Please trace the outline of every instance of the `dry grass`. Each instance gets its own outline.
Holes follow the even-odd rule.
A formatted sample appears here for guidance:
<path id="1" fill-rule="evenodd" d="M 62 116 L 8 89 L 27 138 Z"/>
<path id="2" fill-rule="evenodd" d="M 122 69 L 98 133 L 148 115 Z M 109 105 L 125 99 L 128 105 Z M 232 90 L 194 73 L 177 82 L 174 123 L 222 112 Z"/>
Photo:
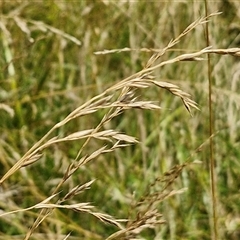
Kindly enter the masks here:
<path id="1" fill-rule="evenodd" d="M 215 135 L 205 138 L 193 153 L 183 157 L 184 162 L 163 167 L 164 171 L 161 175 L 152 169 L 157 168 L 154 160 L 147 169 L 147 143 L 152 141 L 151 134 L 147 135 L 142 111 L 156 111 L 159 115 L 162 110 L 162 105 L 156 95 L 151 93 L 149 98 L 144 93 L 155 88 L 160 92 L 166 90 L 175 97 L 180 99 L 191 116 L 197 115 L 197 110 L 202 110 L 191 95 L 177 84 L 170 81 L 164 81 L 159 76 L 160 70 L 182 62 L 196 63 L 205 62 L 205 55 L 230 55 L 234 57 L 240 57 L 240 48 L 234 47 L 219 49 L 208 46 L 196 51 L 190 51 L 180 55 L 174 48 L 199 26 L 203 26 L 213 18 L 218 18 L 219 12 L 195 20 L 173 39 L 163 48 L 137 48 L 133 47 L 112 49 L 93 52 L 100 57 L 105 57 L 109 54 L 129 52 L 133 55 L 137 53 L 148 53 L 152 54 L 141 68 L 122 80 L 113 79 L 105 88 L 99 87 L 99 93 L 77 106 L 66 116 L 66 109 L 57 122 L 50 121 L 53 127 L 42 135 L 40 140 L 35 139 L 31 148 L 28 142 L 24 148 L 25 154 L 15 153 L 14 159 L 10 162 L 4 161 L 5 157 L 1 155 L 1 161 L 4 168 L 0 182 L 5 192 L 1 206 L 0 217 L 4 223 L 11 224 L 14 216 L 25 216 L 24 220 L 30 217 L 27 227 L 17 222 L 13 224 L 23 234 L 17 239 L 42 239 L 41 230 L 50 223 L 56 226 L 56 232 L 49 228 L 46 232 L 50 239 L 76 239 L 71 233 L 70 229 L 77 232 L 86 239 L 149 239 L 145 236 L 155 236 L 155 239 L 160 239 L 161 234 L 166 235 L 164 228 L 169 224 L 169 219 L 164 219 L 164 212 L 161 206 L 171 204 L 171 198 L 186 194 L 190 186 L 189 179 L 186 175 L 194 169 L 195 163 L 203 162 L 196 160 L 196 156 Z M 121 169 L 128 167 L 121 157 L 120 151 L 128 151 L 136 145 L 141 148 L 142 154 L 144 176 L 150 177 L 137 194 L 126 197 L 124 193 L 118 194 L 119 199 L 123 202 L 127 210 L 119 209 L 120 214 L 115 210 L 110 213 L 107 203 L 102 202 L 103 210 L 94 207 L 97 198 L 87 198 L 89 192 L 94 191 L 95 180 L 79 180 L 79 174 L 86 174 L 94 168 L 97 173 L 99 161 L 106 162 L 107 156 L 116 156 L 122 163 L 118 163 L 118 175 L 122 175 Z M 28 178 L 30 174 L 27 169 L 39 165 L 46 155 L 54 149 L 61 149 L 65 144 L 67 148 L 76 142 L 76 146 L 68 161 L 67 155 L 62 158 L 64 165 L 60 173 L 52 176 L 53 182 L 49 190 L 38 192 L 41 187 L 32 190 L 35 194 L 36 200 L 19 205 L 10 199 L 18 193 L 18 189 L 11 189 L 11 179 Z M 79 47 L 82 43 L 77 38 L 50 24 L 25 18 L 11 11 L 0 20 L 0 25 L 2 32 L 2 43 L 7 64 L 4 68 L 8 74 L 12 91 L 17 91 L 17 83 L 15 77 L 14 58 L 11 51 L 7 21 L 13 20 L 30 42 L 35 42 L 32 37 L 34 29 L 54 35 L 61 40 L 62 45 L 72 42 Z M 128 114 L 132 114 L 134 109 L 139 110 L 137 119 L 140 121 L 141 143 L 137 137 L 131 135 L 131 131 L 123 132 L 119 126 L 115 126 L 115 121 Z M 24 125 L 23 106 L 28 100 L 13 99 L 15 103 L 13 108 L 8 102 L 1 103 L 0 110 L 5 111 L 8 115 L 17 117 L 20 124 Z M 70 217 L 65 219 L 64 215 L 71 211 L 92 216 L 96 219 L 92 220 L 94 227 L 89 226 L 89 230 L 78 226 Z M 95 231 L 96 220 L 114 227 L 108 232 Z M 88 121 L 92 116 L 97 116 L 92 122 L 76 128 L 79 122 Z M 179 187 L 175 182 L 182 178 L 189 187 Z M 28 187 L 35 186 L 35 178 L 27 179 Z M 105 171 L 112 171 L 111 163 L 103 163 L 106 167 Z M 114 181 L 118 181 L 117 176 L 108 187 L 116 190 Z M 201 184 L 207 189 L 205 175 L 203 175 Z M 59 52 L 58 57 L 62 63 L 64 57 L 63 52 Z M 174 230 L 170 230 L 169 239 L 174 239 Z M 55 216 L 61 216 L 62 222 L 58 221 Z M 170 52 L 174 50 L 174 56 L 168 57 Z M 64 224 L 70 224 L 70 228 L 63 228 Z M 138 169 L 134 162 L 134 156 L 130 161 Z M 172 209 L 174 209 L 177 204 L 173 202 Z M 71 74 L 69 74 L 69 82 L 71 82 Z M 4 148 L 11 149 L 11 145 Z M 85 11 L 89 10 L 86 4 Z M 107 5 L 111 3 L 103 1 Z M 93 67 L 93 71 L 99 71 Z M 124 188 L 128 186 L 128 180 Z M 80 196 L 86 196 L 85 200 Z M 16 9 L 17 13 L 22 10 Z M 91 3 L 89 8 L 95 4 Z M 19 6 L 24 8 L 24 4 Z M 166 135 L 163 139 L 167 139 Z M 101 191 L 105 191 L 104 187 Z M 106 209 L 108 213 L 104 213 Z"/>

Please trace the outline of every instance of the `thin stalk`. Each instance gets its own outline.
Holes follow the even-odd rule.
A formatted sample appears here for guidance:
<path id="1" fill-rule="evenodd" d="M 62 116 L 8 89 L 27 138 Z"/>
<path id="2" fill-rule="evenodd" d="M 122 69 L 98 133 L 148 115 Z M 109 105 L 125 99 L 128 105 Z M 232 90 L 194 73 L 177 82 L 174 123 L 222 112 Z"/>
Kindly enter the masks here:
<path id="1" fill-rule="evenodd" d="M 218 239 L 217 220 L 217 209 L 216 211 L 217 205 L 216 196 L 215 175 L 215 171 L 214 150 L 214 138 L 210 137 L 213 135 L 214 129 L 214 116 L 212 102 L 212 88 L 213 80 L 211 74 L 212 71 L 211 66 L 211 61 L 210 56 L 211 55 L 207 54 L 208 72 L 208 93 L 209 99 L 208 97 L 209 117 L 209 130 L 210 142 L 209 146 L 210 154 L 210 159 L 209 163 L 210 167 L 210 183 L 211 187 L 212 203 L 212 210 L 213 216 L 212 221 L 213 229 L 212 238 L 213 240 L 217 240 Z M 207 47 L 210 46 L 209 35 L 209 29 L 208 20 L 206 23 L 206 41 Z M 205 13 L 207 17 L 208 15 L 208 5 L 207 0 L 205 0 Z"/>

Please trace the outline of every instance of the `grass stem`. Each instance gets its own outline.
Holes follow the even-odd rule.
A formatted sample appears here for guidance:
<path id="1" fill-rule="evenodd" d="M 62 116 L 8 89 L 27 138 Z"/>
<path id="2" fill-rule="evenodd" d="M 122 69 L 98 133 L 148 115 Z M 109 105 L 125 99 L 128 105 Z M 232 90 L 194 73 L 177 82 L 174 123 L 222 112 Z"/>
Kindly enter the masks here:
<path id="1" fill-rule="evenodd" d="M 217 209 L 216 195 L 215 176 L 214 145 L 214 138 L 211 138 L 212 135 L 214 131 L 214 116 L 212 102 L 212 87 L 213 81 L 212 76 L 211 61 L 210 56 L 211 55 L 207 54 L 208 75 L 208 91 L 209 99 L 208 97 L 209 117 L 209 130 L 210 142 L 209 146 L 210 154 L 210 162 L 209 160 L 210 168 L 210 183 L 211 187 L 212 203 L 213 223 L 213 229 L 212 238 L 213 240 L 217 240 L 218 239 L 217 220 L 217 212 L 216 207 Z M 207 47 L 210 46 L 209 33 L 209 26 L 207 21 L 206 24 L 206 43 Z M 208 4 L 207 0 L 205 0 L 205 13 L 207 17 L 208 15 Z"/>

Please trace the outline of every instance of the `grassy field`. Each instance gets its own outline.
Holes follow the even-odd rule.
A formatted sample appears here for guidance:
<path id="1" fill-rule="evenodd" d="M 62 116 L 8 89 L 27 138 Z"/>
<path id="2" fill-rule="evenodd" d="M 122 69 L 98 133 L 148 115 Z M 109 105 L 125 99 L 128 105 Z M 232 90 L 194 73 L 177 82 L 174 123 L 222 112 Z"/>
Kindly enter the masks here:
<path id="1" fill-rule="evenodd" d="M 2 0 L 0 5 L 0 172 L 0 239 L 72 240 L 76 239 L 99 240 L 107 239 L 204 240 L 240 239 L 240 85 L 240 2 L 227 0 L 205 1 L 72 1 L 62 0 L 40 1 Z"/>

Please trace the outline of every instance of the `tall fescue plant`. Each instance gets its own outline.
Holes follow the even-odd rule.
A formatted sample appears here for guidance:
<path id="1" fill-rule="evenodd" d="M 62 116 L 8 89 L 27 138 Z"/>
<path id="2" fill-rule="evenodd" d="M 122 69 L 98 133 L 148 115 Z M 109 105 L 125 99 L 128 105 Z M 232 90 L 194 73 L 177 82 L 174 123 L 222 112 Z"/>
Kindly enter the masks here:
<path id="1" fill-rule="evenodd" d="M 3 167 L 1 180 L 2 192 L 1 232 L 4 239 L 14 235 L 20 239 L 54 239 L 116 239 L 161 239 L 165 237 L 169 239 L 193 239 L 197 238 L 206 239 L 211 235 L 216 238 L 211 230 L 212 218 L 209 200 L 208 172 L 196 170 L 196 163 L 203 163 L 200 168 L 204 170 L 204 162 L 198 160 L 199 152 L 216 136 L 211 134 L 199 140 L 195 137 L 199 128 L 203 128 L 197 119 L 190 130 L 181 119 L 186 116 L 182 110 L 184 106 L 191 115 L 197 115 L 199 107 L 187 92 L 193 92 L 192 88 L 182 83 L 188 91 L 182 89 L 170 79 L 180 71 L 175 66 L 185 63 L 195 65 L 205 63 L 205 56 L 214 54 L 240 57 L 240 48 L 234 47 L 220 49 L 208 46 L 200 50 L 180 52 L 176 47 L 182 43 L 186 44 L 190 34 L 213 19 L 219 17 L 217 12 L 197 19 L 180 32 L 173 31 L 173 36 L 164 36 L 170 40 L 165 47 L 144 48 L 138 48 L 136 25 L 147 37 L 148 41 L 158 42 L 150 36 L 150 32 L 139 22 L 129 21 L 129 33 L 122 31 L 118 45 L 124 40 L 124 34 L 129 34 L 129 47 L 98 51 L 94 50 L 99 59 L 114 54 L 115 59 L 106 62 L 111 70 L 98 77 L 99 65 L 86 54 L 91 46 L 89 39 L 99 35 L 99 46 L 106 48 L 103 43 L 106 37 L 110 37 L 110 31 L 100 32 L 102 22 L 98 15 L 103 5 L 110 9 L 117 9 L 112 19 L 120 25 L 122 15 L 128 19 L 137 15 L 146 3 L 112 3 L 104 1 L 100 3 L 89 2 L 70 5 L 56 2 L 49 12 L 49 17 L 39 21 L 38 7 L 48 10 L 50 5 L 39 2 L 36 7 L 27 2 L 17 5 L 3 4 L 4 10 L 1 20 L 3 58 L 2 77 L 3 84 L 2 125 L 6 127 L 1 139 L 2 147 L 1 163 Z M 62 30 L 58 17 L 63 22 L 67 19 L 78 22 L 78 18 L 66 18 L 66 14 L 59 17 L 57 13 L 69 10 L 74 13 L 75 7 L 81 9 L 81 13 L 86 22 L 80 23 L 79 28 L 84 27 L 81 41 L 74 35 Z M 76 64 L 66 64 L 65 51 L 71 41 L 74 45 L 70 47 L 72 53 L 83 43 L 78 59 L 80 71 L 78 76 L 83 87 L 74 88 L 75 74 L 79 71 Z M 25 35 L 29 45 L 21 44 L 25 51 L 13 52 L 16 26 L 20 34 Z M 121 56 L 125 52 L 130 52 L 131 57 L 125 61 L 133 68 L 114 75 L 112 71 L 122 70 Z M 17 59 L 26 58 L 22 53 L 37 59 L 41 65 L 27 60 L 23 64 Z M 42 69 L 42 48 L 48 59 L 44 64 Z M 140 53 L 145 54 L 145 62 L 138 63 Z M 226 224 L 236 223 L 236 219 L 230 216 L 230 220 L 226 218 Z M 88 25 L 93 19 L 99 21 L 100 26 Z M 185 137 L 191 138 L 196 150 L 189 150 L 192 146 Z M 85 85 L 90 77 L 95 78 L 95 83 Z M 38 70 L 38 74 L 26 72 L 33 67 Z M 33 124 L 34 134 L 29 133 L 28 124 Z M 149 6 L 149 11 L 155 9 L 157 2 Z M 46 44 L 52 47 L 52 52 L 48 54 Z M 158 126 L 156 119 L 160 116 L 164 116 Z M 200 93 L 196 82 L 196 99 Z M 163 74 L 167 69 L 172 69 L 164 78 Z M 177 144 L 174 138 L 185 139 Z M 220 237 L 226 236 L 227 232 L 219 232 Z M 187 215 L 184 202 L 190 208 Z M 30 79 L 36 84 L 29 88 Z M 26 48 L 32 45 L 32 52 L 28 52 Z M 206 214 L 209 218 L 209 223 L 203 218 Z M 169 98 L 164 91 L 174 95 Z M 92 66 L 83 61 L 91 60 Z M 180 136 L 172 130 L 180 130 Z M 185 221 L 191 225 L 185 225 L 179 222 Z M 50 83 L 45 81 L 50 74 Z M 44 90 L 44 84 L 48 87 L 49 91 Z M 152 110 L 157 115 L 149 115 Z M 9 115 L 13 122 L 7 121 Z M 194 196 L 203 197 L 201 201 Z M 21 86 L 20 76 L 24 80 Z M 196 215 L 195 208 L 200 208 Z M 81 97 L 75 94 L 80 91 Z M 58 63 L 48 65 L 52 61 Z M 45 43 L 40 42 L 46 37 Z M 166 10 L 170 6 L 165 4 Z M 155 140 L 159 135 L 159 142 Z M 133 134 L 139 135 L 137 139 Z"/>

